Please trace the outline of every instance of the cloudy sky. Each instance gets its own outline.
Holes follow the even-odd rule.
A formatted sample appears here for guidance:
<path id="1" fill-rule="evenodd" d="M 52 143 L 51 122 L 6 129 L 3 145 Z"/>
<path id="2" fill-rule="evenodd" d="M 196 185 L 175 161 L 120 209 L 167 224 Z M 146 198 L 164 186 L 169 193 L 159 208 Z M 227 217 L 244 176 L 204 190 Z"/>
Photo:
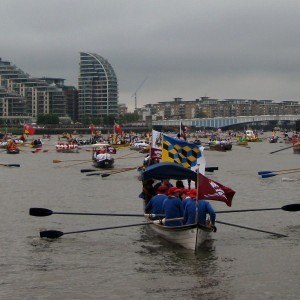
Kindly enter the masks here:
<path id="1" fill-rule="evenodd" d="M 181 97 L 185 100 L 193 100 L 202 96 L 221 99 L 229 98 L 272 99 L 276 101 L 300 99 L 300 0 L 184 0 L 19 0 L 0 0 L 0 57 L 13 63 L 33 77 L 49 76 L 65 78 L 68 85 L 77 85 L 79 57 L 80 51 L 97 53 L 108 60 L 116 72 L 119 86 L 119 102 L 127 104 L 131 110 L 134 106 L 134 93 L 144 80 L 144 83 L 137 93 L 138 108 L 147 103 L 170 100 L 176 97 Z"/>

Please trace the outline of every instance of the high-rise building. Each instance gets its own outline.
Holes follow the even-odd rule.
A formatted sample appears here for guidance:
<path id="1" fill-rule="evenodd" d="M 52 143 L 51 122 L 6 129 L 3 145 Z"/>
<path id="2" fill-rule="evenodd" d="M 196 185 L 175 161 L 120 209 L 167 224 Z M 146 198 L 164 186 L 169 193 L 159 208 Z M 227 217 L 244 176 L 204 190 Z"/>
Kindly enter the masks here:
<path id="1" fill-rule="evenodd" d="M 92 53 L 80 52 L 80 71 L 78 81 L 79 98 L 78 103 L 78 114 L 79 120 L 84 120 L 85 118 L 100 119 L 105 116 L 118 116 L 118 91 L 117 78 L 113 69 L 107 60 L 97 54 Z"/>
<path id="2" fill-rule="evenodd" d="M 0 97 L 0 118 L 14 119 L 31 118 L 35 118 L 41 114 L 55 114 L 61 117 L 66 117 L 66 101 L 61 86 L 58 86 L 56 82 L 50 81 L 49 83 L 48 78 L 37 79 L 39 78 L 33 78 L 14 65 L 7 61 L 3 61 L 0 57 L 0 86 L 1 90 Z M 59 84 L 62 79 L 58 79 Z"/>

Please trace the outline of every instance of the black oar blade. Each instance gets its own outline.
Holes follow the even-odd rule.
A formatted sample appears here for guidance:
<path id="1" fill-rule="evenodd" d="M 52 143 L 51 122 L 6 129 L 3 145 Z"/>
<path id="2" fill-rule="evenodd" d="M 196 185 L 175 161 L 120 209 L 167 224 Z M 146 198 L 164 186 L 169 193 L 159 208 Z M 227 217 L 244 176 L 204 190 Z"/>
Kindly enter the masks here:
<path id="1" fill-rule="evenodd" d="M 92 172 L 93 172 L 98 170 L 92 169 L 81 169 L 81 173 Z"/>
<path id="2" fill-rule="evenodd" d="M 53 214 L 54 213 L 50 210 L 45 208 L 30 208 L 29 213 L 29 215 L 40 217 L 48 216 Z"/>
<path id="3" fill-rule="evenodd" d="M 258 171 L 258 175 L 269 174 L 269 173 L 273 173 L 273 171 Z"/>
<path id="4" fill-rule="evenodd" d="M 112 174 L 106 173 L 105 173 L 101 175 L 102 178 L 110 176 Z"/>
<path id="5" fill-rule="evenodd" d="M 282 210 L 289 211 L 299 211 L 300 209 L 300 204 L 289 204 L 291 205 L 286 205 L 281 208 Z"/>
<path id="6" fill-rule="evenodd" d="M 90 174 L 86 174 L 86 176 L 99 176 L 101 174 L 99 173 L 92 173 Z"/>
<path id="7" fill-rule="evenodd" d="M 215 172 L 213 171 L 220 169 L 217 167 L 205 167 L 205 171 L 208 172 Z"/>
<path id="8" fill-rule="evenodd" d="M 20 164 L 9 164 L 6 166 L 11 167 L 20 167 Z"/>
<path id="9" fill-rule="evenodd" d="M 60 231 L 52 230 L 49 230 L 45 231 L 41 231 L 40 233 L 40 237 L 43 238 L 55 239 L 60 237 L 65 234 L 64 233 Z"/>
<path id="10" fill-rule="evenodd" d="M 267 174 L 261 174 L 261 178 L 266 178 L 273 177 L 281 174 L 269 173 Z"/>

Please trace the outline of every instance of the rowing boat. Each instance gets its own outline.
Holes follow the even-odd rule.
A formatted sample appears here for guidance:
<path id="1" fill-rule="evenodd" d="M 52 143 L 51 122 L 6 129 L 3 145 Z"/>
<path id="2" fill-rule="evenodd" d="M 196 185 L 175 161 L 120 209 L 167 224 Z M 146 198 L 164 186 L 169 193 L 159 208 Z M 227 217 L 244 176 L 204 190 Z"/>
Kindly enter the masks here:
<path id="1" fill-rule="evenodd" d="M 78 153 L 79 151 L 78 145 L 76 144 L 65 143 L 59 142 L 59 143 L 55 145 L 56 149 L 57 152 L 66 153 Z"/>
<path id="2" fill-rule="evenodd" d="M 172 227 L 166 226 L 159 222 L 155 222 L 152 224 L 150 224 L 150 228 L 160 237 L 174 244 L 176 244 L 190 250 L 194 250 L 195 251 L 208 240 L 211 239 L 211 232 L 214 230 L 210 227 L 199 224 L 195 224 Z M 164 179 L 185 180 L 189 180 L 196 181 L 197 177 L 197 173 L 189 169 L 185 168 L 178 164 L 174 163 L 160 163 L 149 166 L 141 175 L 142 180 L 144 181 L 152 179 L 156 179 L 160 180 Z M 145 217 L 147 221 L 151 221 L 147 215 Z"/>
<path id="3" fill-rule="evenodd" d="M 116 153 L 116 149 L 114 148 L 110 145 L 106 143 L 99 143 L 91 145 L 93 146 L 92 151 L 92 155 L 93 165 L 98 168 L 102 168 L 109 169 L 114 167 L 114 158 L 110 155 Z"/>

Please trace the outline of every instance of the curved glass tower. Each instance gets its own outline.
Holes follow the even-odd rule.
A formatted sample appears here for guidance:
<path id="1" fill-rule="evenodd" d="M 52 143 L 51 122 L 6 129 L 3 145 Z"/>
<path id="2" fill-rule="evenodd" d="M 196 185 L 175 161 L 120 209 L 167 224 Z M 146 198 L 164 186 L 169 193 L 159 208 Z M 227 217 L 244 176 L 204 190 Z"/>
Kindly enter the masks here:
<path id="1" fill-rule="evenodd" d="M 80 52 L 80 72 L 78 81 L 79 91 L 79 102 L 78 111 L 79 119 L 82 120 L 87 117 L 92 118 L 101 118 L 108 115 L 117 116 L 118 114 L 118 90 L 117 79 L 114 70 L 107 60 L 97 54 L 93 53 Z"/>

